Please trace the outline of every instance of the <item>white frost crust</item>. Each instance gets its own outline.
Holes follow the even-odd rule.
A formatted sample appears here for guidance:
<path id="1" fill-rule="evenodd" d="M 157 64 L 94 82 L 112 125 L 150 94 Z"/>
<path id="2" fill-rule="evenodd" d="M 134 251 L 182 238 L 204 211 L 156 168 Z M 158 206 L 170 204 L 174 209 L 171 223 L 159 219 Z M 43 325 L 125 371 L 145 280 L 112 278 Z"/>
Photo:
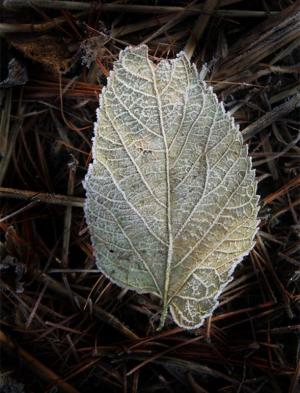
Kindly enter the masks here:
<path id="1" fill-rule="evenodd" d="M 234 279 L 233 275 L 236 268 L 241 262 L 244 257 L 248 255 L 255 245 L 254 239 L 259 229 L 260 220 L 257 218 L 257 225 L 252 237 L 252 246 L 232 262 L 232 266 L 228 272 L 228 278 L 220 287 L 213 298 L 214 304 L 207 313 L 203 315 L 199 323 L 192 326 L 180 323 L 177 318 L 172 308 L 172 304 L 170 307 L 170 313 L 177 325 L 185 329 L 190 330 L 196 329 L 202 326 L 206 319 L 212 315 L 215 310 L 219 305 L 219 298 L 228 284 Z M 208 87 L 203 78 L 207 71 L 206 65 L 204 65 L 200 73 L 198 71 L 195 64 L 192 64 L 183 50 L 175 56 L 179 59 L 183 56 L 188 63 L 194 70 L 205 90 L 209 91 L 213 96 L 214 100 L 218 103 L 221 108 L 223 113 L 231 123 L 232 128 L 235 129 L 241 144 L 243 144 L 243 137 L 239 130 L 239 125 L 235 123 L 234 119 L 229 112 L 226 112 L 222 101 L 219 101 L 211 86 Z M 99 107 L 96 112 L 97 119 L 94 123 L 94 134 L 92 138 L 92 153 L 93 161 L 89 164 L 86 176 L 83 182 L 83 186 L 87 191 L 87 183 L 92 174 L 92 168 L 96 155 L 96 145 L 95 141 L 97 132 L 101 117 L 101 112 L 104 106 L 103 97 L 114 76 L 114 70 L 110 70 L 109 75 L 107 78 L 107 86 L 103 87 L 99 97 Z M 150 291 L 142 291 L 137 288 L 129 286 L 113 278 L 96 262 L 97 265 L 102 274 L 115 284 L 121 287 L 129 290 L 133 290 L 139 293 L 151 293 L 157 296 L 161 296 L 158 293 Z M 143 44 L 138 46 L 129 46 L 119 52 L 119 60 L 121 60 L 124 55 L 134 49 L 141 47 L 146 47 L 148 52 L 148 47 Z M 255 169 L 252 169 L 252 157 L 248 155 L 248 145 L 245 145 L 246 154 L 250 163 L 250 169 L 249 174 L 253 173 L 255 175 Z M 257 194 L 257 182 L 255 182 L 256 207 L 258 207 L 260 198 Z M 86 198 L 84 205 L 84 209 L 86 212 L 88 202 Z"/>

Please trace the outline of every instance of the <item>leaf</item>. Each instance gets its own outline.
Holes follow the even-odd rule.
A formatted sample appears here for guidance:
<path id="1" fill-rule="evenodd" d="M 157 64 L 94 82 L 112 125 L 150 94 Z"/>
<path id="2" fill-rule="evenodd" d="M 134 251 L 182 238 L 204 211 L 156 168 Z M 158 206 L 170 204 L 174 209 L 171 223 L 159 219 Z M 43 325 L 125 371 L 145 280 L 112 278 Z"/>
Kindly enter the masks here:
<path id="1" fill-rule="evenodd" d="M 257 203 L 255 175 L 239 130 L 211 90 L 199 77 L 196 70 L 182 52 L 173 60 L 163 60 L 157 66 L 149 60 L 147 46 L 125 48 L 115 63 L 106 88 L 102 91 L 93 147 L 93 162 L 90 166 L 85 181 L 87 195 L 85 212 L 99 269 L 117 285 L 140 292 L 151 292 L 162 298 L 161 328 L 169 309 L 177 325 L 188 329 L 199 327 L 217 306 L 220 293 L 231 279 L 235 267 L 254 245 L 253 239 L 257 229 Z"/>

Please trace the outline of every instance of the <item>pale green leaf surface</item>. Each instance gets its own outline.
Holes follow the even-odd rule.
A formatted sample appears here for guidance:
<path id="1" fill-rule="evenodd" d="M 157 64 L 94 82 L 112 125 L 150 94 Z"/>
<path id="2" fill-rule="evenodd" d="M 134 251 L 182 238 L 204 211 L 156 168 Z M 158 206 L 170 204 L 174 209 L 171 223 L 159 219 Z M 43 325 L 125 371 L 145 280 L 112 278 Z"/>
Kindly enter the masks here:
<path id="1" fill-rule="evenodd" d="M 212 314 L 218 303 L 218 298 L 224 287 L 231 279 L 235 267 L 254 245 L 254 238 L 257 228 L 257 203 L 255 175 L 238 129 L 210 89 L 201 81 L 197 72 L 182 52 L 175 60 L 165 60 L 156 65 L 149 60 L 147 47 L 143 45 L 122 51 L 100 99 L 100 106 L 93 144 L 93 162 L 90 166 L 85 181 L 87 195 L 85 212 L 99 269 L 117 285 L 141 292 L 153 292 L 163 300 L 161 326 L 169 309 L 177 325 L 188 329 L 200 326 L 206 317 Z"/>

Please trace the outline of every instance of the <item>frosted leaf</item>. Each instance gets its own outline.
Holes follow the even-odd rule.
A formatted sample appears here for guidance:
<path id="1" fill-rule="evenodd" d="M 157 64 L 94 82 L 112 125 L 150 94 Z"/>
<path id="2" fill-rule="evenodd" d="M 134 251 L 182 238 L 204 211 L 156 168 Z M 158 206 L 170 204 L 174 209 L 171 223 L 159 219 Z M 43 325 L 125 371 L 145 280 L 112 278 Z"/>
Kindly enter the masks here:
<path id="1" fill-rule="evenodd" d="M 235 267 L 254 245 L 254 236 L 257 230 L 257 201 L 255 176 L 238 128 L 213 93 L 200 78 L 196 70 L 182 52 L 174 60 L 163 60 L 157 66 L 149 60 L 147 46 L 130 47 L 121 52 L 101 96 L 93 144 L 93 162 L 90 166 L 85 181 L 87 195 L 85 212 L 99 269 L 116 284 L 139 292 L 152 292 L 162 299 L 161 328 L 169 309 L 177 325 L 189 329 L 199 327 L 218 305 L 218 297 L 231 278 Z"/>

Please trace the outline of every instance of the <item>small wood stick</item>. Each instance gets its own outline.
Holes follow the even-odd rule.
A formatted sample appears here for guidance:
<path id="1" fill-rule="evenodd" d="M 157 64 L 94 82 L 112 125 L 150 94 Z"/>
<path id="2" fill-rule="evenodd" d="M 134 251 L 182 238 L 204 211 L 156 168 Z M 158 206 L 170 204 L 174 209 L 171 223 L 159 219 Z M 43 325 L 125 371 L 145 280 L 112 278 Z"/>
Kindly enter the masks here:
<path id="1" fill-rule="evenodd" d="M 0 198 L 8 198 L 28 200 L 34 200 L 40 202 L 64 206 L 69 206 L 83 208 L 84 202 L 84 198 L 55 194 L 48 193 L 44 193 L 33 191 L 16 189 L 3 187 L 0 187 Z"/>

